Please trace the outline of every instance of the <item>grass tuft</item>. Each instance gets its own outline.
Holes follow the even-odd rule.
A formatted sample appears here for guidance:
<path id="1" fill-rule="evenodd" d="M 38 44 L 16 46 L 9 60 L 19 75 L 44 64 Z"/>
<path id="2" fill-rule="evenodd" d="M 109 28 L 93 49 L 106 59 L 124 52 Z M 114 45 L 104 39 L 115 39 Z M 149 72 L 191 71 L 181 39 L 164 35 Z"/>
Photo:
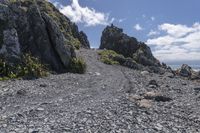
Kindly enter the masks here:
<path id="1" fill-rule="evenodd" d="M 110 50 L 104 50 L 97 53 L 100 55 L 100 60 L 104 63 L 110 65 L 118 64 L 116 65 L 121 64 L 119 62 L 114 60 L 113 57 L 114 59 L 117 55 L 118 56 L 120 55 L 115 52 L 116 51 Z"/>
<path id="2" fill-rule="evenodd" d="M 69 68 L 70 72 L 75 73 L 84 74 L 86 72 L 87 66 L 84 60 L 82 60 L 84 59 L 79 57 L 77 58 L 73 58 L 71 61 Z"/>
<path id="3" fill-rule="evenodd" d="M 5 80 L 19 78 L 38 78 L 48 76 L 49 73 L 47 67 L 39 61 L 40 60 L 34 57 L 29 54 L 26 54 L 22 56 L 22 61 L 18 63 L 11 63 L 7 62 L 4 58 L 0 59 L 0 80 Z"/>

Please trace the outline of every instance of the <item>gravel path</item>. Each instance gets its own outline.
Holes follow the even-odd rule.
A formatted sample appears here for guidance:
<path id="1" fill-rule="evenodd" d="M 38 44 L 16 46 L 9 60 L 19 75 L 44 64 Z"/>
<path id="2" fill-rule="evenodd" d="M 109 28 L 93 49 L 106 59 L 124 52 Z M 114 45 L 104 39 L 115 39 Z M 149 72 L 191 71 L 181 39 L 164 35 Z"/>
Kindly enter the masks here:
<path id="1" fill-rule="evenodd" d="M 130 133 L 153 133 L 157 132 L 162 133 L 196 133 L 200 132 L 200 83 L 184 80 L 176 77 L 172 78 L 167 74 L 163 75 L 151 74 L 146 73 L 142 74 L 138 71 L 119 66 L 112 66 L 104 64 L 98 61 L 97 51 L 93 50 L 80 50 L 77 55 L 84 57 L 88 65 L 87 73 L 83 75 L 66 73 L 67 74 L 56 75 L 52 75 L 46 78 L 28 81 L 26 80 L 20 80 L 0 82 L 0 133 L 66 133 L 70 132 L 91 133 Z M 149 84 L 150 80 L 155 80 L 156 84 Z"/>

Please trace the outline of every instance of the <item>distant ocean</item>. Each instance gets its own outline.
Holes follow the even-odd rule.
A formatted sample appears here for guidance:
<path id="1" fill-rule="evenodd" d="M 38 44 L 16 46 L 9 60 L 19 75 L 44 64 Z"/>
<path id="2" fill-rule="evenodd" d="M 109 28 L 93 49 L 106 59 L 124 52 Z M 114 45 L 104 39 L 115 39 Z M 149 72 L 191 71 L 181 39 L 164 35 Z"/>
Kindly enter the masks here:
<path id="1" fill-rule="evenodd" d="M 188 65 L 191 66 L 194 71 L 200 71 L 200 65 Z M 168 65 L 174 70 L 175 70 L 181 67 L 183 65 Z"/>

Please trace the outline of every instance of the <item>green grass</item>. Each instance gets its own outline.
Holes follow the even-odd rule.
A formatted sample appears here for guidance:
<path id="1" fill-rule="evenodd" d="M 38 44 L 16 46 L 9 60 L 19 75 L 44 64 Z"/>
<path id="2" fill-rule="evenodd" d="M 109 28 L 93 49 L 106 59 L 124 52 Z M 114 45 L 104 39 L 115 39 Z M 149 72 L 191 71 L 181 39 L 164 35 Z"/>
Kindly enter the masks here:
<path id="1" fill-rule="evenodd" d="M 39 61 L 40 60 L 36 58 L 31 56 L 30 54 L 26 54 L 22 56 L 22 61 L 18 63 L 11 63 L 7 62 L 4 58 L 0 59 L 0 80 L 5 80 L 19 78 L 36 78 L 48 76 L 49 73 L 47 67 Z"/>
<path id="2" fill-rule="evenodd" d="M 114 56 L 115 57 L 120 55 L 115 52 L 116 51 L 110 50 L 104 50 L 97 53 L 100 55 L 100 60 L 104 63 L 110 65 L 111 65 L 118 64 L 116 65 L 121 64 L 117 61 L 113 60 Z"/>
<path id="3" fill-rule="evenodd" d="M 84 60 L 82 60 L 84 59 L 79 57 L 77 58 L 73 58 L 71 61 L 69 68 L 70 72 L 75 73 L 84 74 L 86 72 L 87 66 Z"/>

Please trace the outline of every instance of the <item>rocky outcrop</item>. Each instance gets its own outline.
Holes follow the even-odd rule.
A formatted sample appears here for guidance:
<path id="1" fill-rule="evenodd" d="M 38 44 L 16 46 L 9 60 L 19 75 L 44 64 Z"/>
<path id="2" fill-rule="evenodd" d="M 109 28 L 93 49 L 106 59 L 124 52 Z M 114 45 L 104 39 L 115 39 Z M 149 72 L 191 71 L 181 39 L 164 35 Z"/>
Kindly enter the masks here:
<path id="1" fill-rule="evenodd" d="M 0 51 L 0 55 L 4 55 L 4 59 L 5 58 L 8 60 L 13 62 L 14 60 L 15 62 L 18 57 L 20 53 L 20 45 L 19 43 L 17 31 L 14 29 L 6 29 L 8 30 L 4 30 L 3 33 L 3 42 L 4 42 L 2 46 L 1 47 Z"/>
<path id="2" fill-rule="evenodd" d="M 79 31 L 77 25 L 73 24 L 72 28 L 72 32 L 73 36 L 77 38 L 80 42 L 81 43 L 80 47 L 88 49 L 90 49 L 90 45 L 86 34 L 82 31 L 78 32 L 76 31 Z"/>
<path id="3" fill-rule="evenodd" d="M 184 63 L 178 71 L 178 73 L 180 76 L 187 77 L 191 77 L 192 73 L 192 69 L 189 65 L 185 64 Z"/>
<path id="4" fill-rule="evenodd" d="M 80 46 L 87 49 L 90 49 L 90 44 L 88 40 L 87 35 L 82 31 L 81 31 L 78 38 L 79 38 L 80 41 L 82 45 Z"/>
<path id="5" fill-rule="evenodd" d="M 35 1 L 29 0 L 20 0 L 16 1 L 6 0 L 2 0 L 0 6 L 0 54 L 1 58 L 5 58 L 13 62 L 21 58 L 21 55 L 28 53 L 40 59 L 41 61 L 49 66 L 49 68 L 57 72 L 62 72 L 66 71 L 69 65 L 72 58 L 76 57 L 75 52 L 75 48 L 83 47 L 84 48 L 90 48 L 89 41 L 88 43 L 87 37 L 83 32 L 79 32 L 78 27 L 73 23 L 69 19 L 63 15 L 50 3 L 44 0 L 39 0 Z"/>
<path id="6" fill-rule="evenodd" d="M 161 66 L 159 61 L 153 56 L 149 47 L 145 44 L 137 41 L 137 39 L 133 37 L 129 37 L 129 36 L 123 33 L 123 30 L 113 25 L 109 26 L 107 26 L 104 30 L 102 34 L 101 41 L 100 49 L 104 49 L 113 50 L 118 53 L 124 55 L 125 57 L 129 57 L 135 60 L 136 62 L 145 66 Z"/>
<path id="7" fill-rule="evenodd" d="M 125 56 L 126 57 L 130 57 L 136 52 L 139 47 L 138 43 L 136 39 L 137 38 L 130 37 L 123 33 L 123 29 L 118 28 L 113 25 L 109 26 L 107 26 L 104 30 L 102 34 L 101 41 L 100 49 L 104 49 L 113 50 Z"/>
<path id="8" fill-rule="evenodd" d="M 177 75 L 188 78 L 194 80 L 200 79 L 200 73 L 193 70 L 192 67 L 188 66 L 190 65 L 184 64 L 183 64 L 180 69 L 179 68 L 176 72 Z"/>

